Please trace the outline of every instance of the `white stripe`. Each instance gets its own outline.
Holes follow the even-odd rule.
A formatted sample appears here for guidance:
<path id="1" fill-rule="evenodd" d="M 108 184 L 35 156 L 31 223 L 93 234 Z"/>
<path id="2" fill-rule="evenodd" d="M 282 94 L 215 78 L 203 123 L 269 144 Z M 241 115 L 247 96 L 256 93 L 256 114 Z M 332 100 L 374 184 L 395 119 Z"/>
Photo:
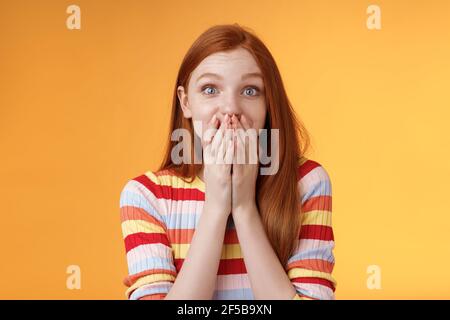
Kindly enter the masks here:
<path id="1" fill-rule="evenodd" d="M 249 279 L 248 274 L 230 274 L 226 275 L 219 275 L 217 276 L 216 285 L 216 290 L 221 290 L 219 291 L 228 290 L 237 290 L 242 289 L 251 288 L 251 285 Z"/>
<path id="2" fill-rule="evenodd" d="M 335 300 L 335 295 L 333 291 L 328 287 L 320 284 L 300 283 L 295 283 L 294 281 L 293 285 L 296 287 L 297 291 L 313 298 L 317 298 L 323 300 Z"/>

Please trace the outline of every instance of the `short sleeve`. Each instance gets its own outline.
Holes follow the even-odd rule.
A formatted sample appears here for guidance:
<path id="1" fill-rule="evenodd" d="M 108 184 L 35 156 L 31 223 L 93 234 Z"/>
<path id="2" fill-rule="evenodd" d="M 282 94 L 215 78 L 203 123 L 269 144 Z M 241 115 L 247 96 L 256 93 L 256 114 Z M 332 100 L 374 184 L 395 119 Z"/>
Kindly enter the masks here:
<path id="1" fill-rule="evenodd" d="M 133 300 L 146 299 L 164 299 L 174 283 L 176 276 L 176 270 L 174 266 L 173 253 L 168 236 L 164 218 L 159 209 L 158 201 L 165 201 L 158 198 L 157 185 L 146 174 L 126 182 L 120 196 L 120 213 L 122 234 L 125 246 L 128 269 L 128 275 L 123 281 L 128 288 L 125 294 L 127 299 Z"/>
<path id="2" fill-rule="evenodd" d="M 333 251 L 335 246 L 331 217 L 332 213 L 332 191 L 330 178 L 326 170 L 318 163 L 312 160 L 308 160 L 300 166 L 298 183 L 302 212 L 302 224 L 299 235 L 299 241 L 297 246 L 287 264 L 287 270 L 289 278 L 296 289 L 296 293 L 292 300 L 335 300 L 335 291 L 337 283 L 332 274 L 335 262 Z"/>

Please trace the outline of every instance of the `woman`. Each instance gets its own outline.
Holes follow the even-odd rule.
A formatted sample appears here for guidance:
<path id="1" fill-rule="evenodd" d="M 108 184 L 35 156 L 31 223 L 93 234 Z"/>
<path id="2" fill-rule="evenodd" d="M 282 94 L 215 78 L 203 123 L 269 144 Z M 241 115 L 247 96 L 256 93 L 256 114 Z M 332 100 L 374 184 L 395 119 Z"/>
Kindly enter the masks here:
<path id="1" fill-rule="evenodd" d="M 307 132 L 295 116 L 286 94 L 279 71 L 271 54 L 259 38 L 246 29 L 236 24 L 211 27 L 196 40 L 187 53 L 180 67 L 173 97 L 171 132 L 182 130 L 190 134 L 183 137 L 182 162 L 174 150 L 179 150 L 180 144 L 170 136 L 164 161 L 156 172 L 150 171 L 127 182 L 120 198 L 122 229 L 125 243 L 129 272 L 124 282 L 129 288 L 126 292 L 127 299 L 334 299 L 336 280 L 331 276 L 334 265 L 334 241 L 331 220 L 331 183 L 326 170 L 318 163 L 303 156 L 309 144 Z M 260 149 L 251 147 L 251 132 L 261 133 L 261 129 L 270 130 L 268 147 L 264 148 L 259 134 Z M 259 159 L 264 151 L 275 154 L 269 163 L 250 163 L 249 158 L 256 155 Z M 244 162 L 236 160 L 242 153 L 246 154 Z M 272 168 L 265 174 L 261 174 L 264 169 Z"/>

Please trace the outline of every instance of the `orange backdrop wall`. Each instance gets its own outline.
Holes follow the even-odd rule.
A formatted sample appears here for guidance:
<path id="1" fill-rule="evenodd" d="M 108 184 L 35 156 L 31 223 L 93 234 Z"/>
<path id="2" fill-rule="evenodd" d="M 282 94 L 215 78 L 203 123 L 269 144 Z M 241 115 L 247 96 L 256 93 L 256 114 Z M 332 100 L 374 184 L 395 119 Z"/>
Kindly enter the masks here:
<path id="1" fill-rule="evenodd" d="M 121 283 L 127 271 L 119 217 L 119 194 L 126 181 L 148 170 L 156 169 L 161 159 L 168 129 L 172 94 L 179 65 L 186 51 L 198 35 L 212 25 L 235 22 L 253 29 L 269 47 L 280 68 L 290 100 L 312 136 L 313 147 L 308 156 L 322 164 L 330 174 L 333 187 L 333 224 L 336 242 L 334 274 L 338 282 L 336 299 L 450 298 L 450 275 L 447 271 L 450 260 L 450 198 L 448 194 L 450 177 L 450 18 L 450 1 L 296 1 L 154 1 L 47 1 L 2 0 L 0 6 L 0 194 L 2 209 L 0 233 L 1 264 L 0 299 L 124 299 L 125 286 Z M 66 25 L 67 9 L 73 3 L 81 9 L 81 29 L 69 30 Z M 367 7 L 375 3 L 381 10 L 381 30 L 367 29 Z M 80 266 L 82 288 L 70 290 L 66 285 L 69 265 Z M 381 288 L 370 290 L 368 267 L 376 265 L 381 273 Z"/>

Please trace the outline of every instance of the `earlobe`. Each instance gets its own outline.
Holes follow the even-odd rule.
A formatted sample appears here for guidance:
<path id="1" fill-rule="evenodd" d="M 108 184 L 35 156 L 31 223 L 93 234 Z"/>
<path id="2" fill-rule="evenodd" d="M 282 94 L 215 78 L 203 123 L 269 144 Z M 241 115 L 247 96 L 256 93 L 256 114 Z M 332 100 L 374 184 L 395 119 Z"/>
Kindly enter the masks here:
<path id="1" fill-rule="evenodd" d="M 183 114 L 185 118 L 192 118 L 192 115 L 188 99 L 188 97 L 185 91 L 183 86 L 178 86 L 177 90 L 177 94 L 180 105 L 182 109 Z"/>

